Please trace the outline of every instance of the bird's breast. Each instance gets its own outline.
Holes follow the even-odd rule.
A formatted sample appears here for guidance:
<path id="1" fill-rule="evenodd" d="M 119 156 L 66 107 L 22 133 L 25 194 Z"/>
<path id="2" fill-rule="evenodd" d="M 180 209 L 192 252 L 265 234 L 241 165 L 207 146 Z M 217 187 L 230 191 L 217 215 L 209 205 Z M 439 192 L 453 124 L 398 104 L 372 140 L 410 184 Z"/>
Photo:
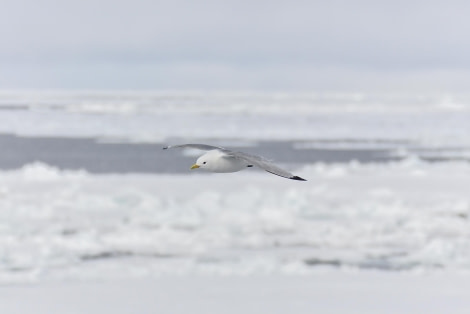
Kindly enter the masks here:
<path id="1" fill-rule="evenodd" d="M 224 173 L 235 172 L 245 169 L 247 167 L 247 163 L 237 159 L 233 158 L 234 159 L 228 158 L 222 158 L 218 160 L 218 161 L 210 170 L 214 172 L 220 173 Z"/>

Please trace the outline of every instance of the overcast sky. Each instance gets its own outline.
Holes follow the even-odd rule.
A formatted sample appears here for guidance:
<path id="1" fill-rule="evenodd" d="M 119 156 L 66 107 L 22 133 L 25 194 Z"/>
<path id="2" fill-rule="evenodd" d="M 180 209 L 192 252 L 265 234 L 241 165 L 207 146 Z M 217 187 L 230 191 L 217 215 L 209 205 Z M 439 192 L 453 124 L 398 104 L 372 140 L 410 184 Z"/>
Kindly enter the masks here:
<path id="1" fill-rule="evenodd" d="M 158 89 L 341 90 L 349 91 L 366 90 L 423 90 L 470 91 L 470 1 L 400 0 L 389 1 L 359 0 L 298 1 L 238 0 L 201 1 L 115 0 L 0 0 L 0 89 L 23 88 L 126 89 Z"/>

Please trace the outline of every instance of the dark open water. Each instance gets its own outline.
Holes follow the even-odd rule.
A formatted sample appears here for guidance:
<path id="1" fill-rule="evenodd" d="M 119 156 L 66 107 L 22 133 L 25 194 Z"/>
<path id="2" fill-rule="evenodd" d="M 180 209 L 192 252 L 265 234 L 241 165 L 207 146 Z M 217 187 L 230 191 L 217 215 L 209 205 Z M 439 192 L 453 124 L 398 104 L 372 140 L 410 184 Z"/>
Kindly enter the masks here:
<path id="1" fill-rule="evenodd" d="M 92 173 L 184 173 L 189 172 L 189 166 L 194 162 L 195 157 L 185 156 L 181 150 L 161 150 L 165 146 L 172 143 L 104 143 L 92 138 L 25 137 L 20 137 L 3 133 L 0 137 L 0 146 L 2 150 L 0 157 L 0 169 L 16 169 L 33 162 L 42 162 L 59 168 L 72 170 L 83 169 Z M 312 148 L 296 149 L 292 141 L 258 141 L 255 146 L 238 146 L 232 149 L 260 155 L 273 160 L 277 163 L 294 167 L 318 162 L 333 163 L 349 162 L 354 160 L 362 163 L 375 162 L 386 162 L 399 159 L 392 152 L 404 143 L 395 143 L 397 147 L 393 147 L 393 142 L 387 143 L 387 148 L 368 149 L 336 149 Z M 192 142 L 197 142 L 211 144 L 210 140 L 199 139 Z M 220 146 L 220 139 L 216 144 Z M 428 159 L 432 161 L 437 161 L 437 159 Z"/>

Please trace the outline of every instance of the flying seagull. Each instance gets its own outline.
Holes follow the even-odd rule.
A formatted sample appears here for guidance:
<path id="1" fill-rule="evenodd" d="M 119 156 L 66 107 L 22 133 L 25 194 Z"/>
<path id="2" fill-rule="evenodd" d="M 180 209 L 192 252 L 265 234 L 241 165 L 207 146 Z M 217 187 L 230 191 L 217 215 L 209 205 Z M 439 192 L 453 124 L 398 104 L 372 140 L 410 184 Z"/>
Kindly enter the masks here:
<path id="1" fill-rule="evenodd" d="M 255 166 L 276 175 L 293 180 L 306 181 L 306 180 L 287 171 L 275 165 L 268 160 L 260 156 L 248 154 L 243 152 L 229 150 L 221 147 L 214 146 L 203 144 L 185 144 L 181 145 L 177 145 L 167 146 L 162 149 L 179 148 L 192 148 L 202 150 L 207 152 L 198 158 L 195 164 L 190 169 L 195 169 L 199 168 L 207 170 L 211 172 L 222 173 L 236 172 L 251 167 Z"/>

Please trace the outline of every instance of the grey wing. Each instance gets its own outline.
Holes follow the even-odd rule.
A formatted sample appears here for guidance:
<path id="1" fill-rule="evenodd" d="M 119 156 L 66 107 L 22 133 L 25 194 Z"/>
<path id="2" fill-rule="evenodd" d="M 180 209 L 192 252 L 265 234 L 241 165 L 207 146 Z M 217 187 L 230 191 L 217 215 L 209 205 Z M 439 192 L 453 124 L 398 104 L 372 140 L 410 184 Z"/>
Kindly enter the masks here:
<path id="1" fill-rule="evenodd" d="M 270 173 L 286 178 L 294 180 L 307 181 L 300 177 L 294 175 L 288 171 L 281 168 L 276 165 L 270 161 L 260 156 L 248 154 L 241 152 L 236 152 L 226 151 L 227 157 L 240 159 L 245 161 L 251 165 L 256 166 Z"/>
<path id="2" fill-rule="evenodd" d="M 163 149 L 178 148 L 191 148 L 203 150 L 216 150 L 214 149 L 224 150 L 224 149 L 220 147 L 203 144 L 184 144 L 180 145 L 172 145 L 164 147 L 163 148 Z"/>

